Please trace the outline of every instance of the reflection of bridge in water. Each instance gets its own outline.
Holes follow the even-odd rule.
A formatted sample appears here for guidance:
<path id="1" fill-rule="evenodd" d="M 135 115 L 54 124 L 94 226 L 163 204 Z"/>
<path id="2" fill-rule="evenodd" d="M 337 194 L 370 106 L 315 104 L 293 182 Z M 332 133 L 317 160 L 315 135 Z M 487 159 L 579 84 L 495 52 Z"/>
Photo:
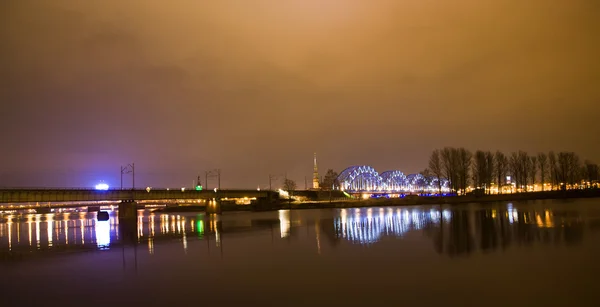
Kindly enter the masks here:
<path id="1" fill-rule="evenodd" d="M 433 240 L 437 252 L 452 255 L 467 254 L 475 251 L 487 251 L 499 248 L 505 249 L 512 245 L 529 245 L 537 242 L 547 244 L 556 244 L 560 243 L 573 244 L 582 240 L 586 229 L 594 231 L 600 229 L 600 218 L 584 222 L 577 213 L 547 210 L 529 210 L 517 211 L 510 204 L 503 209 L 493 209 L 487 210 L 477 209 L 469 210 L 450 209 L 446 210 L 414 208 L 375 208 L 341 209 L 338 217 L 334 219 L 333 232 L 336 240 L 346 240 L 354 244 L 369 245 L 388 237 L 400 238 L 412 232 L 422 231 Z"/>
<path id="2" fill-rule="evenodd" d="M 279 230 L 281 222 L 277 219 L 256 219 L 245 221 L 222 221 L 220 215 L 212 214 L 183 215 L 175 214 L 158 214 L 141 211 L 138 219 L 131 221 L 120 221 L 112 211 L 108 221 L 96 221 L 96 213 L 78 212 L 73 213 L 6 215 L 0 219 L 0 253 L 21 254 L 32 254 L 48 252 L 64 252 L 68 251 L 108 249 L 125 245 L 134 245 L 147 244 L 149 253 L 153 253 L 155 244 L 171 242 L 175 239 L 181 240 L 183 250 L 187 249 L 188 240 L 213 240 L 219 245 L 223 235 L 232 236 L 259 231 Z"/>
<path id="3" fill-rule="evenodd" d="M 129 223 L 120 223 L 113 213 L 108 221 L 96 221 L 96 213 L 77 213 L 6 215 L 0 217 L 0 255 L 12 254 L 33 255 L 49 252 L 108 249 L 127 245 L 146 246 L 149 253 L 154 253 L 155 244 L 179 242 L 183 250 L 187 250 L 189 240 L 206 240 L 220 246 L 224 235 L 228 237 L 260 232 L 270 232 L 272 238 L 279 237 L 294 241 L 303 228 L 314 229 L 318 251 L 326 241 L 333 247 L 346 243 L 370 246 L 387 238 L 401 238 L 416 233 L 424 234 L 432 240 L 436 252 L 451 255 L 467 254 L 478 251 L 489 251 L 538 243 L 547 244 L 573 244 L 581 241 L 586 231 L 600 230 L 600 218 L 583 220 L 577 212 L 550 210 L 516 210 L 509 205 L 495 209 L 445 209 L 416 207 L 412 208 L 359 208 L 335 210 L 333 216 L 312 218 L 300 211 L 282 210 L 266 214 L 246 213 L 237 218 L 229 218 L 218 215 L 149 213 L 141 210 L 138 218 Z"/>

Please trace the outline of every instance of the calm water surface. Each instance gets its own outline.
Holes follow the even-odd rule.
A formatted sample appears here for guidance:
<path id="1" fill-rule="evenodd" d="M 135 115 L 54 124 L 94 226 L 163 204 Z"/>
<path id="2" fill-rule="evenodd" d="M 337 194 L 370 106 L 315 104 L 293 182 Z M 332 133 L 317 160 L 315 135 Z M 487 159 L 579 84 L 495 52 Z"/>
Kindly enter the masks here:
<path id="1" fill-rule="evenodd" d="M 226 213 L 220 216 L 188 213 L 183 214 L 139 212 L 138 220 L 131 223 L 119 222 L 112 211 L 110 221 L 97 221 L 95 213 L 69 213 L 6 215 L 0 216 L 0 288 L 2 306 L 155 306 L 176 304 L 242 306 L 423 306 L 444 305 L 469 306 L 600 306 L 600 199 L 553 201 L 445 207 L 434 206 L 280 211 L 257 213 Z"/>

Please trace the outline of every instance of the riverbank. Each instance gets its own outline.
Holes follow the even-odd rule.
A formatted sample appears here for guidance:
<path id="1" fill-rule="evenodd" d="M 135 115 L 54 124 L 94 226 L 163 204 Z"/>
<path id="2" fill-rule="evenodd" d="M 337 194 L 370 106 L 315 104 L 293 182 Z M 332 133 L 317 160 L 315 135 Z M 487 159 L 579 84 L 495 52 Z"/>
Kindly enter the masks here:
<path id="1" fill-rule="evenodd" d="M 440 197 L 408 196 L 403 198 L 392 198 L 357 200 L 316 201 L 310 202 L 295 202 L 289 203 L 283 200 L 279 202 L 258 206 L 254 205 L 224 205 L 221 209 L 222 212 L 235 211 L 269 211 L 285 209 L 304 209 L 337 208 L 372 207 L 387 206 L 403 206 L 426 205 L 454 205 L 470 203 L 483 203 L 496 202 L 559 199 L 596 198 L 600 197 L 600 189 L 587 189 L 585 190 L 551 191 L 507 194 L 501 194 L 474 196 L 475 195 Z M 168 207 L 155 210 L 153 212 L 205 212 L 205 206 L 180 206 L 178 207 Z"/>

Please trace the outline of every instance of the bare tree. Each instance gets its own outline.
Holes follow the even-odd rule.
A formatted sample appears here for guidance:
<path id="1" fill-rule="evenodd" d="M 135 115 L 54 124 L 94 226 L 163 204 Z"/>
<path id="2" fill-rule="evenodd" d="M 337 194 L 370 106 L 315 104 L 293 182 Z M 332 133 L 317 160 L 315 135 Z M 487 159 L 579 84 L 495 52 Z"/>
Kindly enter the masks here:
<path id="1" fill-rule="evenodd" d="M 509 163 L 508 165 L 507 157 L 500 151 L 496 151 L 495 155 L 494 156 L 495 166 L 497 178 L 498 189 L 498 193 L 499 193 L 503 192 L 501 190 L 508 171 Z"/>
<path id="2" fill-rule="evenodd" d="M 485 176 L 486 180 L 486 185 L 488 188 L 488 194 L 491 194 L 491 188 L 494 178 L 495 173 L 494 162 L 494 155 L 491 151 L 487 151 L 485 152 L 486 168 Z"/>
<path id="3" fill-rule="evenodd" d="M 586 175 L 584 177 L 587 181 L 592 183 L 598 181 L 600 176 L 599 167 L 598 165 L 588 160 L 586 160 L 584 164 L 585 171 L 584 175 Z"/>
<path id="4" fill-rule="evenodd" d="M 283 184 L 283 189 L 286 191 L 295 191 L 297 187 L 296 183 L 295 181 L 288 178 L 285 178 Z"/>
<path id="5" fill-rule="evenodd" d="M 549 163 L 548 167 L 550 172 L 551 190 L 554 190 L 555 186 L 559 185 L 558 184 L 558 169 L 556 156 L 554 152 L 550 151 L 548 155 L 548 163 Z"/>
<path id="6" fill-rule="evenodd" d="M 544 183 L 545 185 L 545 180 L 548 169 L 548 165 L 547 156 L 545 153 L 539 153 L 537 157 L 537 161 L 539 170 L 540 172 L 540 177 L 542 188 L 543 192 L 545 188 Z"/>
<path id="7" fill-rule="evenodd" d="M 339 174 L 332 169 L 328 169 L 320 185 L 323 190 L 330 190 L 335 189 L 339 186 L 339 182 L 337 178 Z"/>
<path id="8" fill-rule="evenodd" d="M 564 190 L 568 184 L 574 185 L 579 179 L 580 175 L 579 174 L 581 168 L 579 158 L 575 153 L 571 152 L 560 152 L 557 157 L 557 177 L 560 182 L 561 188 Z"/>
<path id="9" fill-rule="evenodd" d="M 494 175 L 494 156 L 490 151 L 484 152 L 479 150 L 474 154 L 473 169 L 473 175 L 474 183 L 477 187 L 481 187 L 488 193 L 490 192 L 490 188 L 493 181 Z"/>
<path id="10" fill-rule="evenodd" d="M 296 190 L 297 186 L 295 181 L 288 178 L 285 178 L 283 184 L 283 189 L 288 192 L 288 201 L 291 205 L 292 195 L 295 190 Z"/>
<path id="11" fill-rule="evenodd" d="M 430 157 L 428 166 L 432 176 L 436 177 L 437 179 L 439 193 L 441 196 L 441 179 L 443 175 L 444 171 L 441 155 L 441 153 L 439 149 L 435 149 L 432 153 Z"/>
<path id="12" fill-rule="evenodd" d="M 529 159 L 530 159 L 529 164 L 529 175 L 531 178 L 531 182 L 532 186 L 535 186 L 537 174 L 537 156 L 530 156 Z"/>
<path id="13" fill-rule="evenodd" d="M 473 166 L 473 171 L 474 185 L 478 188 L 479 188 L 485 185 L 486 171 L 486 163 L 485 154 L 482 150 L 477 150 L 475 153 L 474 157 Z"/>
<path id="14" fill-rule="evenodd" d="M 446 177 L 450 182 L 451 188 L 454 192 L 458 192 L 459 188 L 458 166 L 457 151 L 455 148 L 445 147 L 441 152 L 441 157 L 443 168 L 444 174 L 445 172 Z"/>
<path id="15" fill-rule="evenodd" d="M 519 151 L 518 154 L 518 166 L 520 170 L 520 174 L 521 176 L 520 180 L 520 184 L 525 187 L 525 192 L 527 192 L 527 188 L 529 176 L 529 169 L 530 160 L 528 155 L 527 152 L 523 151 Z"/>
<path id="16" fill-rule="evenodd" d="M 518 190 L 520 186 L 521 182 L 521 171 L 519 165 L 519 157 L 517 152 L 513 152 L 510 154 L 509 163 L 509 167 L 511 175 L 517 189 Z"/>
<path id="17" fill-rule="evenodd" d="M 470 168 L 472 163 L 472 158 L 473 154 L 465 148 L 458 148 L 458 175 L 460 182 L 460 187 L 463 192 L 463 196 L 466 192 L 466 189 L 468 185 L 469 181 Z"/>

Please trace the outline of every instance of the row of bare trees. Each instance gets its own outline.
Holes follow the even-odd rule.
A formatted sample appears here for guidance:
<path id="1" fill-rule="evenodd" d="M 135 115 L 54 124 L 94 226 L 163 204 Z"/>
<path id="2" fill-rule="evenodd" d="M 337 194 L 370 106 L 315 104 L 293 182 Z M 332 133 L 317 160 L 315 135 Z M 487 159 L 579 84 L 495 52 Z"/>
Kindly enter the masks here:
<path id="1" fill-rule="evenodd" d="M 576 153 L 570 152 L 561 152 L 557 154 L 553 152 L 531 155 L 524 151 L 513 152 L 507 155 L 500 151 L 495 152 L 478 150 L 474 153 L 464 148 L 448 147 L 434 150 L 430 157 L 427 172 L 437 178 L 448 178 L 452 191 L 465 193 L 467 188 L 471 183 L 476 188 L 485 189 L 489 194 L 491 185 L 497 185 L 499 194 L 501 191 L 501 187 L 506 184 L 506 177 L 511 175 L 511 181 L 518 188 L 539 183 L 544 191 L 544 184 L 549 184 L 551 189 L 558 187 L 566 188 L 567 185 L 574 185 L 582 181 L 597 182 L 600 176 L 598 165 L 586 160 L 583 164 Z"/>

